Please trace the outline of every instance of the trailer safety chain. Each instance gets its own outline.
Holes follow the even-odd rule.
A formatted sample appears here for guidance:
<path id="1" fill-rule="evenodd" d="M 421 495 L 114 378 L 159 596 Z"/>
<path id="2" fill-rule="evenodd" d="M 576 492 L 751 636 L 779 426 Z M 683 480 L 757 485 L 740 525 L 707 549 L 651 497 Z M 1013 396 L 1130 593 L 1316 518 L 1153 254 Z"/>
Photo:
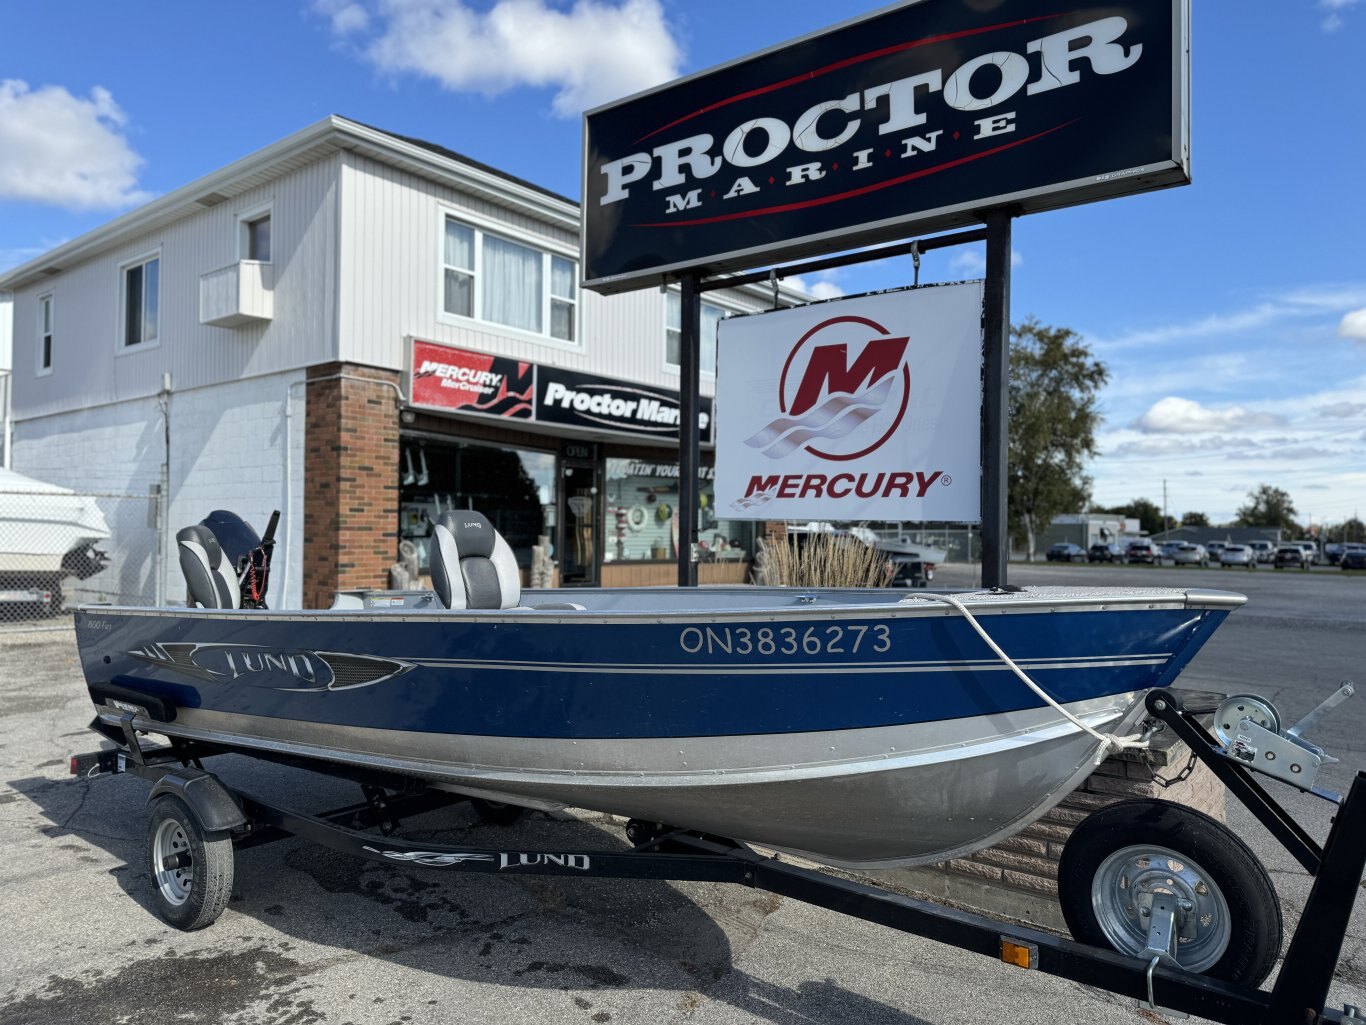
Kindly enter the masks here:
<path id="1" fill-rule="evenodd" d="M 952 595 L 937 593 L 925 593 L 915 597 L 943 602 L 956 609 L 983 640 L 1014 674 L 1048 705 L 1079 728 L 1101 743 L 1092 764 L 1099 765 L 1113 752 L 1129 749 L 1146 749 L 1150 745 L 1146 737 L 1138 735 L 1127 737 L 1102 733 L 1089 726 L 1066 709 L 1026 674 L 1010 656 L 992 639 L 976 618 L 959 599 Z"/>
<path id="2" fill-rule="evenodd" d="M 1168 779 L 1159 774 L 1149 765 L 1149 770 L 1152 780 L 1163 789 L 1185 782 L 1190 778 L 1198 762 L 1198 757 L 1196 753 L 1192 752 L 1185 766 L 1175 777 Z"/>

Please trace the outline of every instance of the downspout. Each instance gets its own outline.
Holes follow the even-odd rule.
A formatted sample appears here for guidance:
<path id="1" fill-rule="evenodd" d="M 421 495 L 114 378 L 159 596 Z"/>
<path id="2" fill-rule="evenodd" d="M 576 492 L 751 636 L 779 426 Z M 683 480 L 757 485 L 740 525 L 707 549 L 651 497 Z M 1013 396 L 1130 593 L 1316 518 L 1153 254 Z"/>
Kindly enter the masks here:
<path id="1" fill-rule="evenodd" d="M 287 386 L 285 408 L 285 471 L 282 520 L 284 528 L 282 547 L 283 565 L 280 591 L 282 607 L 291 607 L 283 604 L 289 601 L 289 587 L 293 553 L 294 524 L 292 520 L 293 500 L 293 473 L 292 444 L 295 395 L 294 388 L 306 387 L 309 382 L 305 379 L 293 382 Z"/>
<path id="2" fill-rule="evenodd" d="M 172 380 L 170 372 L 164 372 L 163 385 L 156 399 L 163 418 L 164 458 L 160 468 L 157 519 L 158 527 L 157 531 L 159 551 L 155 604 L 160 607 L 166 604 L 169 553 L 168 536 L 171 441 L 170 410 L 171 406 Z"/>
<path id="3" fill-rule="evenodd" d="M 12 392 L 13 370 L 0 371 L 4 375 L 3 418 L 3 461 L 0 465 L 5 469 L 12 469 L 12 445 L 13 441 L 12 420 Z"/>

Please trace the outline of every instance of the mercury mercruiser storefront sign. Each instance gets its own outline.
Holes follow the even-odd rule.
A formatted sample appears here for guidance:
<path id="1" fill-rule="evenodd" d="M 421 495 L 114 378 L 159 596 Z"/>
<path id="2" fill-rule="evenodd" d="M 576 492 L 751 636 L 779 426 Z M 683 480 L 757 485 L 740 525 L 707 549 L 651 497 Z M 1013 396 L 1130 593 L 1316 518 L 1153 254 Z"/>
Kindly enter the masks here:
<path id="1" fill-rule="evenodd" d="M 604 432 L 677 441 L 681 412 L 679 392 L 508 358 L 411 338 L 408 365 L 409 396 L 412 406 L 443 412 L 532 421 L 599 433 Z M 699 440 L 708 444 L 712 437 L 712 399 L 701 397 L 699 415 Z"/>
<path id="2" fill-rule="evenodd" d="M 911 289 L 723 320 L 719 340 L 716 498 L 726 519 L 935 520 L 966 522 L 980 520 L 981 284 L 971 283 Z"/>
<path id="3" fill-rule="evenodd" d="M 606 293 L 640 287 L 686 269 L 712 272 L 864 244 L 971 222 L 982 209 L 1004 205 L 1025 213 L 1189 182 L 1186 65 L 1188 0 L 1064 0 L 916 0 L 589 112 L 585 118 L 583 245 L 586 285 Z"/>

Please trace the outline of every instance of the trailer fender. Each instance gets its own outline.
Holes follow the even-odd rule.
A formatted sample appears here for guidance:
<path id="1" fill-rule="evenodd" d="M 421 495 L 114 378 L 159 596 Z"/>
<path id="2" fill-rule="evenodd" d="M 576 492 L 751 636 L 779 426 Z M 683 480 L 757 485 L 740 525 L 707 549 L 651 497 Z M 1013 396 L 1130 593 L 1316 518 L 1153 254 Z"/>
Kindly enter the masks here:
<path id="1" fill-rule="evenodd" d="M 247 825 L 248 819 L 230 790 L 215 776 L 203 770 L 185 767 L 166 773 L 153 787 L 148 798 L 149 805 L 163 794 L 173 794 L 185 802 L 198 817 L 206 833 L 227 832 Z"/>

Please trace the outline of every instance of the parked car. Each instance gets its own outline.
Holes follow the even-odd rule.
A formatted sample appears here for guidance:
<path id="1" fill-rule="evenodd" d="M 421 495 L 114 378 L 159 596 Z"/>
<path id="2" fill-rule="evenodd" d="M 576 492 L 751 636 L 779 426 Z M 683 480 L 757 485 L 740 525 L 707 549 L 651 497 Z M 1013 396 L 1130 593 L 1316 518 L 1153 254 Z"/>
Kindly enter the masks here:
<path id="1" fill-rule="evenodd" d="M 1089 548 L 1087 554 L 1087 562 L 1098 562 L 1121 563 L 1125 560 L 1125 551 L 1120 545 L 1112 543 L 1095 543 Z"/>
<path id="2" fill-rule="evenodd" d="M 1346 547 L 1341 543 L 1329 543 L 1324 546 L 1324 556 L 1328 563 L 1332 565 L 1337 565 L 1340 561 Z"/>
<path id="3" fill-rule="evenodd" d="M 1339 564 L 1342 570 L 1366 570 L 1366 546 L 1352 548 L 1348 547 L 1343 551 Z"/>
<path id="4" fill-rule="evenodd" d="M 1140 562 L 1155 564 L 1160 564 L 1161 558 L 1160 549 L 1147 541 L 1134 541 L 1129 543 L 1126 552 L 1126 560 L 1129 564 Z"/>
<path id="5" fill-rule="evenodd" d="M 1276 548 L 1271 542 L 1263 540 L 1248 541 L 1248 546 L 1252 549 L 1255 555 L 1256 559 L 1259 563 L 1268 563 L 1274 560 Z"/>
<path id="6" fill-rule="evenodd" d="M 1315 541 L 1304 540 L 1293 542 L 1305 552 L 1306 560 L 1308 564 L 1312 566 L 1319 561 L 1318 547 Z"/>
<path id="7" fill-rule="evenodd" d="M 1219 560 L 1221 567 L 1228 566 L 1244 566 L 1249 569 L 1255 569 L 1257 565 L 1255 554 L 1249 546 L 1238 544 L 1228 544 L 1223 547 Z"/>
<path id="8" fill-rule="evenodd" d="M 1087 561 L 1087 551 L 1077 544 L 1069 542 L 1057 542 L 1046 551 L 1046 561 L 1082 562 Z"/>
<path id="9" fill-rule="evenodd" d="M 1284 543 L 1277 547 L 1273 557 L 1273 565 L 1276 570 L 1289 567 L 1298 568 L 1302 570 L 1309 570 L 1309 563 L 1305 552 L 1298 544 Z"/>
<path id="10" fill-rule="evenodd" d="M 1226 546 L 1226 542 L 1216 541 L 1209 541 L 1204 545 L 1211 561 L 1221 561 L 1221 554 Z"/>
<path id="11" fill-rule="evenodd" d="M 1203 568 L 1209 565 L 1209 555 L 1204 546 L 1194 543 L 1185 543 L 1176 548 L 1171 557 L 1174 564 L 1187 565 L 1197 565 Z"/>

